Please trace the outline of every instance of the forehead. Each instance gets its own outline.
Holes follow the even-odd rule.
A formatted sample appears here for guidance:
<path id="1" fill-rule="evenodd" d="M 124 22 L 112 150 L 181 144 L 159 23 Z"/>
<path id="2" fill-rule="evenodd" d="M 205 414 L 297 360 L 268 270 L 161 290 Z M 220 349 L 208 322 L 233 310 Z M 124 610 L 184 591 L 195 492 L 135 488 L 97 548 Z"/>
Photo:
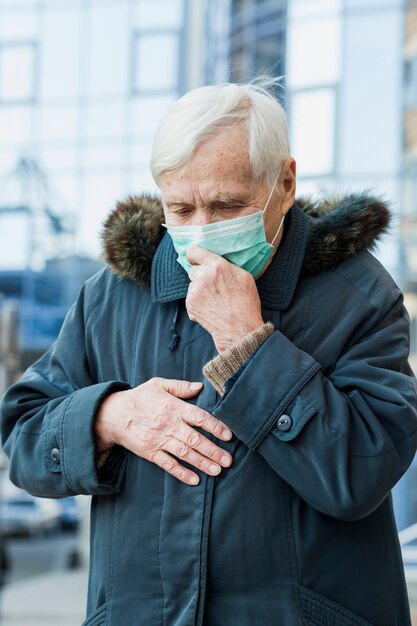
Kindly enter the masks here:
<path id="1" fill-rule="evenodd" d="M 252 175 L 249 156 L 249 148 L 246 127 L 242 124 L 222 129 L 204 140 L 196 150 L 187 166 L 179 170 L 162 173 L 159 181 L 162 193 L 165 200 L 184 195 L 197 193 L 202 194 L 242 192 L 246 189 L 251 189 L 255 182 Z"/>

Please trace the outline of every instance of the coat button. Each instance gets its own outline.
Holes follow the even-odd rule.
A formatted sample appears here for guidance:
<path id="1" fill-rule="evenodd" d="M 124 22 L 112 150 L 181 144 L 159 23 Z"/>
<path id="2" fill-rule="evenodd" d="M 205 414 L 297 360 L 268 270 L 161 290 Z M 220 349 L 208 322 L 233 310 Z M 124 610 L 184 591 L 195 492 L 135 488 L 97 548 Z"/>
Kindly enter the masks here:
<path id="1" fill-rule="evenodd" d="M 290 430 L 292 426 L 292 421 L 291 417 L 285 414 L 283 414 L 278 420 L 277 425 L 278 429 L 283 432 Z"/>
<path id="2" fill-rule="evenodd" d="M 57 448 L 53 448 L 50 453 L 50 456 L 52 460 L 55 464 L 59 464 L 61 459 L 60 450 Z"/>

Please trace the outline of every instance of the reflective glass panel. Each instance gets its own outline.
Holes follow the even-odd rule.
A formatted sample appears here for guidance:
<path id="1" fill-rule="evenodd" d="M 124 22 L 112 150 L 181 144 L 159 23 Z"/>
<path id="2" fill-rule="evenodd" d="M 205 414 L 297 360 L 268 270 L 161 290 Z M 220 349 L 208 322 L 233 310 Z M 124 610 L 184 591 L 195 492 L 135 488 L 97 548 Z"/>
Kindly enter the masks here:
<path id="1" fill-rule="evenodd" d="M 34 96 L 34 71 L 36 47 L 32 43 L 22 44 L 6 45 L 0 48 L 0 102 L 4 102 L 16 100 L 31 100 Z"/>
<path id="2" fill-rule="evenodd" d="M 333 168 L 334 150 L 335 97 L 333 89 L 322 89 L 313 91 L 302 92 L 294 95 L 291 101 L 291 121 L 292 153 L 297 162 L 300 176 L 307 175 L 323 175 L 331 172 Z"/>
<path id="3" fill-rule="evenodd" d="M 164 34 L 144 35 L 138 35 L 136 41 L 136 63 L 135 90 L 142 91 L 158 91 L 176 89 L 178 80 L 177 76 L 178 62 L 178 35 L 175 33 L 162 33 Z"/>

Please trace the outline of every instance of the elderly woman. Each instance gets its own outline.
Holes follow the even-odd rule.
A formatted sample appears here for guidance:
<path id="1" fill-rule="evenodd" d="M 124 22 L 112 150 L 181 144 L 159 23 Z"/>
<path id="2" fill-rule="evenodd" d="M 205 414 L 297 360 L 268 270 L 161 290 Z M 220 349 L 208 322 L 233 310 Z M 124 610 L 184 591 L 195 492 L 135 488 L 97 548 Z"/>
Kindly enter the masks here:
<path id="1" fill-rule="evenodd" d="M 151 166 L 163 198 L 130 197 L 117 205 L 105 224 L 104 249 L 109 266 L 88 281 L 66 319 L 56 344 L 7 392 L 2 405 L 2 435 L 13 481 L 33 494 L 54 497 L 81 493 L 92 495 L 91 558 L 86 625 L 137 626 L 370 626 L 408 626 L 410 618 L 390 491 L 408 467 L 416 450 L 416 382 L 408 364 L 408 317 L 399 288 L 369 251 L 387 227 L 390 213 L 382 202 L 360 194 L 316 205 L 295 201 L 296 165 L 290 154 L 284 111 L 262 87 L 230 84 L 193 90 L 173 105 L 161 122 L 155 138 Z"/>

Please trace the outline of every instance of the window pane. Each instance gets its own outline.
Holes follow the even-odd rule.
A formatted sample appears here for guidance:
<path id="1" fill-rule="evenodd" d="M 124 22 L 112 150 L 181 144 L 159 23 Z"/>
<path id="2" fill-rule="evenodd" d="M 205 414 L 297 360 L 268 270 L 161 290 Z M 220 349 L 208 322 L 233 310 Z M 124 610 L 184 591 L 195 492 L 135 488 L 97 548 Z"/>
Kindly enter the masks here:
<path id="1" fill-rule="evenodd" d="M 129 22 L 128 3 L 113 3 L 113 6 L 100 6 L 92 5 L 91 11 L 90 28 L 88 35 L 88 46 L 90 53 L 88 72 L 88 80 L 87 91 L 90 96 L 117 96 L 126 94 L 129 86 L 130 39 L 128 35 L 131 29 Z"/>
<path id="2" fill-rule="evenodd" d="M 342 7 L 342 0 L 314 0 L 314 3 L 310 0 L 290 0 L 289 5 L 288 14 L 290 18 L 298 17 L 304 19 L 313 15 L 323 15 L 330 12 L 340 10 Z M 358 1 L 363 2 L 363 0 Z"/>
<path id="3" fill-rule="evenodd" d="M 178 35 L 174 33 L 170 34 L 138 35 L 136 42 L 136 52 L 137 50 L 136 63 L 135 90 L 141 91 L 166 90 L 175 89 L 177 85 L 178 43 Z"/>
<path id="4" fill-rule="evenodd" d="M 232 9 L 234 14 L 236 15 L 242 12 L 243 10 L 247 10 L 249 6 L 249 0 L 233 0 L 232 5 L 233 5 Z"/>
<path id="5" fill-rule="evenodd" d="M 9 41 L 17 39 L 33 39 L 37 38 L 37 15 L 32 11 L 25 11 L 11 12 L 3 11 L 1 15 L 0 24 L 0 40 L 9 42 Z"/>
<path id="6" fill-rule="evenodd" d="M 158 97 L 142 96 L 133 103 L 133 134 L 136 136 L 153 135 L 161 117 L 169 105 L 177 98 L 174 96 L 162 96 Z"/>
<path id="7" fill-rule="evenodd" d="M 346 0 L 346 9 L 354 9 L 358 8 L 362 11 L 367 8 L 378 8 L 383 10 L 385 7 L 396 8 L 396 3 L 393 3 L 392 0 Z M 402 8 L 398 3 L 398 9 Z"/>
<path id="8" fill-rule="evenodd" d="M 52 107 L 43 106 L 40 110 L 40 140 L 45 141 L 76 140 L 77 136 L 77 108 L 69 106 Z"/>
<path id="9" fill-rule="evenodd" d="M 289 87 L 294 89 L 311 85 L 317 85 L 325 83 L 332 83 L 338 80 L 340 70 L 341 20 L 335 17 L 334 18 L 306 21 L 293 24 L 288 33 L 288 50 L 287 61 L 288 83 Z"/>
<path id="10" fill-rule="evenodd" d="M 43 148 L 39 151 L 40 159 L 40 166 L 46 173 L 65 170 L 73 171 L 76 167 L 78 154 L 76 147 L 63 148 Z"/>
<path id="11" fill-rule="evenodd" d="M 124 134 L 125 128 L 125 118 L 126 106 L 123 104 L 105 104 L 97 105 L 93 104 L 88 106 L 87 111 L 86 132 L 88 138 L 99 138 L 120 137 Z"/>
<path id="12" fill-rule="evenodd" d="M 139 168 L 145 172 L 150 169 L 150 159 L 152 147 L 152 143 L 151 140 L 147 141 L 135 142 L 132 148 L 132 161 L 135 168 Z"/>
<path id="13" fill-rule="evenodd" d="M 139 29 L 149 29 L 154 28 L 159 29 L 167 27 L 172 27 L 176 28 L 181 26 L 183 15 L 183 4 L 182 0 L 139 0 L 137 16 L 137 25 Z"/>
<path id="14" fill-rule="evenodd" d="M 39 4 L 38 0 L 1 0 L 0 3 L 1 8 L 8 9 L 15 9 L 23 6 L 26 8 L 30 8 L 38 6 Z"/>
<path id="15" fill-rule="evenodd" d="M 16 147 L 4 149 L 4 148 L 0 149 L 0 189 L 2 188 L 5 177 L 9 175 L 10 171 L 15 167 L 18 157 L 18 147 Z M 0 108 L 0 117 L 2 113 Z"/>
<path id="16" fill-rule="evenodd" d="M 10 143 L 22 143 L 30 141 L 32 112 L 31 108 L 26 106 L 4 106 L 0 107 L 0 145 L 6 145 Z"/>
<path id="17" fill-rule="evenodd" d="M 389 173 L 398 172 L 400 166 L 401 136 L 401 113 L 403 94 L 399 87 L 402 81 L 401 53 L 403 20 L 401 15 L 388 11 L 380 13 L 375 11 L 372 15 L 363 15 L 345 32 L 344 41 L 345 56 L 343 81 L 341 85 L 341 114 L 339 122 L 340 170 L 343 174 L 356 176 L 362 172 L 366 186 L 370 186 L 369 178 L 375 174 L 380 175 L 384 181 Z"/>
<path id="18" fill-rule="evenodd" d="M 118 170 L 122 167 L 126 154 L 126 147 L 121 143 L 113 145 L 98 146 L 90 145 L 86 147 L 84 159 L 85 168 L 89 170 L 106 167 L 114 168 Z"/>
<path id="19" fill-rule="evenodd" d="M 42 41 L 41 70 L 41 98 L 76 97 L 78 93 L 80 58 L 80 12 L 76 10 L 63 10 L 54 12 L 45 10 L 44 19 Z"/>
<path id="20" fill-rule="evenodd" d="M 255 50 L 255 74 L 262 74 L 281 75 L 284 70 L 284 43 L 283 38 L 276 34 L 272 36 L 266 37 L 258 41 Z"/>
<path id="21" fill-rule="evenodd" d="M 300 176 L 328 174 L 333 170 L 334 146 L 335 97 L 333 90 L 325 89 L 315 91 L 295 94 L 291 102 L 291 129 L 293 152 L 298 164 Z"/>
<path id="22" fill-rule="evenodd" d="M 0 267 L 3 269 L 23 269 L 26 265 L 27 261 L 29 237 L 29 220 L 27 215 L 17 213 L 15 214 L 5 214 L 0 216 Z"/>
<path id="23" fill-rule="evenodd" d="M 84 204 L 85 210 L 81 210 L 79 222 L 80 226 L 79 239 L 82 243 L 83 251 L 89 254 L 98 255 L 100 250 L 101 244 L 99 234 L 102 228 L 103 222 L 110 212 L 114 207 L 116 201 L 123 197 L 122 178 L 120 174 L 105 175 L 86 176 L 84 183 Z"/>
<path id="24" fill-rule="evenodd" d="M 34 96 L 34 81 L 33 83 L 35 54 L 36 48 L 31 42 L 27 44 L 5 45 L 0 50 L 0 97 L 1 101 L 5 102 L 13 100 L 31 100 Z"/>
<path id="25" fill-rule="evenodd" d="M 155 183 L 149 169 L 145 169 L 137 172 L 136 171 L 133 177 L 133 185 L 134 189 L 138 190 L 142 193 L 144 192 L 148 192 L 153 194 L 160 195 L 160 192 Z"/>
<path id="26" fill-rule="evenodd" d="M 61 200 L 62 203 L 59 208 L 65 213 L 71 213 L 80 205 L 79 190 L 78 177 L 73 171 L 60 174 L 54 174 L 53 178 L 51 182 L 54 190 Z"/>

